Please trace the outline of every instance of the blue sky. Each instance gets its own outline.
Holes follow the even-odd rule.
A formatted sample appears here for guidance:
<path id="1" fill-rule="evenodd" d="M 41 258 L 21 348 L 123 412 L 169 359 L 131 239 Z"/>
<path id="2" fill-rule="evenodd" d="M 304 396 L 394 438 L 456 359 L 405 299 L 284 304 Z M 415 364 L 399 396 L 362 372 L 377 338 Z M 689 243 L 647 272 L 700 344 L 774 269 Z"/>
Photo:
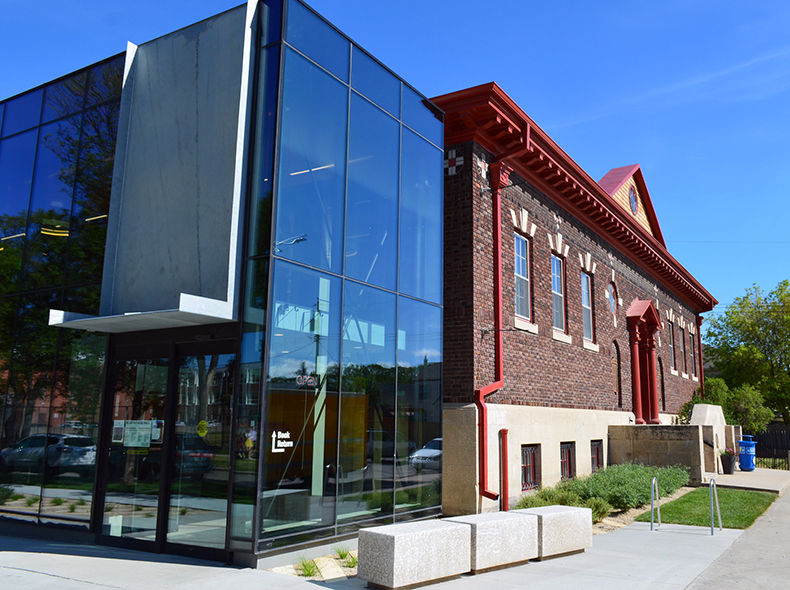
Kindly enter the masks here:
<path id="1" fill-rule="evenodd" d="M 310 5 L 428 97 L 494 80 L 597 181 L 611 168 L 640 163 L 670 252 L 725 306 L 755 283 L 768 290 L 788 276 L 790 188 L 790 3 L 780 1 L 747 3 L 724 0 L 568 2 L 539 2 L 531 0 L 491 0 L 487 2 L 432 0 L 313 0 Z M 126 49 L 126 40 L 139 44 L 240 4 L 231 0 L 111 0 L 0 0 L 0 98 L 6 98 Z"/>

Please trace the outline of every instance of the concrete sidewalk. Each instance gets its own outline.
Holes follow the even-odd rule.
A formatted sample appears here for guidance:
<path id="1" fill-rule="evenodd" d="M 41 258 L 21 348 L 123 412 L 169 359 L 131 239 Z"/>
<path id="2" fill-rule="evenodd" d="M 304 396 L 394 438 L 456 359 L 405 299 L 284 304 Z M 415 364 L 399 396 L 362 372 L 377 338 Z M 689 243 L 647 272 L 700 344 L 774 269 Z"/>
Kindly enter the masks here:
<path id="1" fill-rule="evenodd" d="M 733 588 L 748 583 L 751 587 L 782 588 L 790 578 L 790 495 L 782 495 L 748 531 L 728 530 L 711 535 L 709 528 L 666 525 L 651 533 L 647 523 L 634 523 L 622 529 L 595 537 L 592 548 L 581 554 L 458 579 L 432 586 L 438 590 L 470 590 L 485 585 L 491 590 L 523 588 L 634 590 L 640 588 L 682 589 Z M 244 587 L 290 589 L 314 589 L 318 586 L 337 589 L 362 589 L 365 585 L 364 580 L 352 579 L 320 583 L 260 570 L 234 568 L 170 555 L 157 555 L 90 545 L 80 545 L 0 535 L 0 586 L 17 590 L 38 590 L 57 586 L 58 590 L 166 590 L 182 588 L 209 590 Z"/>

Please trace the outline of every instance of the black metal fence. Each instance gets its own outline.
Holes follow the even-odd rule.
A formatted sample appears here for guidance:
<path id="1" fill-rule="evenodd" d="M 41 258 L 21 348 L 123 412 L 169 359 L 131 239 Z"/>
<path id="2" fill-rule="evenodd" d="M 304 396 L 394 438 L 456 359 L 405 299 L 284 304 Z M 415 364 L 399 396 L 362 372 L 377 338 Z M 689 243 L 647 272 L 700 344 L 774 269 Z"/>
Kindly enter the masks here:
<path id="1" fill-rule="evenodd" d="M 754 439 L 757 443 L 755 450 L 756 454 L 756 466 L 765 468 L 789 470 L 790 466 L 790 426 L 774 424 L 772 424 L 762 433 L 754 435 Z"/>

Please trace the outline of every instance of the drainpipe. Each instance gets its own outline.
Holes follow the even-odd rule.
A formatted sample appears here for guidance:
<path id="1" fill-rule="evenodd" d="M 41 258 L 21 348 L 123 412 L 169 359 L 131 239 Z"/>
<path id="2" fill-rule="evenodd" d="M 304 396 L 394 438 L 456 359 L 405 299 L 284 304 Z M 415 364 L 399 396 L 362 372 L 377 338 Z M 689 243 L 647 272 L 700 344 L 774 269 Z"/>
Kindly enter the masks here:
<path id="1" fill-rule="evenodd" d="M 494 286 L 494 327 L 495 349 L 495 381 L 484 387 L 475 391 L 475 403 L 479 411 L 479 482 L 480 492 L 483 497 L 493 500 L 498 500 L 500 495 L 488 490 L 488 478 L 487 409 L 485 401 L 485 397 L 497 391 L 503 387 L 503 366 L 502 297 L 501 287 L 502 271 L 501 234 L 501 188 L 508 183 L 510 169 L 501 162 L 495 162 L 490 165 L 491 179 L 493 223 Z"/>

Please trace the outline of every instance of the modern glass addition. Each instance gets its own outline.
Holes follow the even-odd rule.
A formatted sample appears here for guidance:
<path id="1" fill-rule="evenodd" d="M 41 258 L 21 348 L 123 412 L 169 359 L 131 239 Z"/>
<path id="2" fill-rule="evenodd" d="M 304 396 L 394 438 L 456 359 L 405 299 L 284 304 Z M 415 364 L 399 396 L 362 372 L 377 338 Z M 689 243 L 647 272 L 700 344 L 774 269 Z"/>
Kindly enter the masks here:
<path id="1" fill-rule="evenodd" d="M 0 484 L 7 485 L 23 497 L 0 505 L 0 514 L 85 526 L 90 523 L 99 428 L 99 413 L 106 361 L 106 335 L 56 329 L 48 325 L 48 309 L 54 308 L 87 314 L 97 314 L 103 266 L 106 215 L 108 211 L 124 58 L 116 57 L 0 104 L 0 299 Z"/>
<path id="2" fill-rule="evenodd" d="M 434 106 L 298 0 L 268 0 L 259 4 L 249 183 L 240 322 L 162 332 L 107 336 L 48 327 L 49 308 L 94 315 L 98 313 L 123 64 L 118 57 L 0 104 L 0 362 L 0 483 L 24 489 L 25 499 L 0 511 L 88 525 L 92 516 L 102 542 L 159 551 L 250 552 L 350 532 L 369 523 L 403 520 L 437 512 L 441 503 L 443 122 Z M 51 461 L 65 449 L 75 458 L 72 463 Z M 64 491 L 75 501 L 54 505 Z"/>
<path id="3" fill-rule="evenodd" d="M 352 531 L 365 522 L 409 518 L 412 513 L 435 509 L 440 504 L 441 448 L 442 285 L 442 124 L 432 105 L 300 2 L 284 1 L 284 39 L 278 43 L 269 22 L 265 30 L 270 41 L 259 59 L 259 89 L 255 146 L 259 168 L 252 171 L 254 196 L 250 232 L 242 364 L 263 367 L 259 384 L 262 394 L 260 514 L 256 532 L 260 549 Z M 421 459 L 427 452 L 433 458 L 428 467 Z M 281 55 L 279 73 L 273 56 Z"/>
<path id="4" fill-rule="evenodd" d="M 515 264 L 514 274 L 515 282 L 515 314 L 520 317 L 525 319 L 531 321 L 530 273 L 529 243 L 527 239 L 518 233 L 514 233 Z"/>
<path id="5" fill-rule="evenodd" d="M 565 332 L 565 307 L 564 294 L 565 278 L 564 259 L 552 254 L 551 261 L 552 283 L 552 300 L 553 322 L 553 328 L 561 332 Z"/>

